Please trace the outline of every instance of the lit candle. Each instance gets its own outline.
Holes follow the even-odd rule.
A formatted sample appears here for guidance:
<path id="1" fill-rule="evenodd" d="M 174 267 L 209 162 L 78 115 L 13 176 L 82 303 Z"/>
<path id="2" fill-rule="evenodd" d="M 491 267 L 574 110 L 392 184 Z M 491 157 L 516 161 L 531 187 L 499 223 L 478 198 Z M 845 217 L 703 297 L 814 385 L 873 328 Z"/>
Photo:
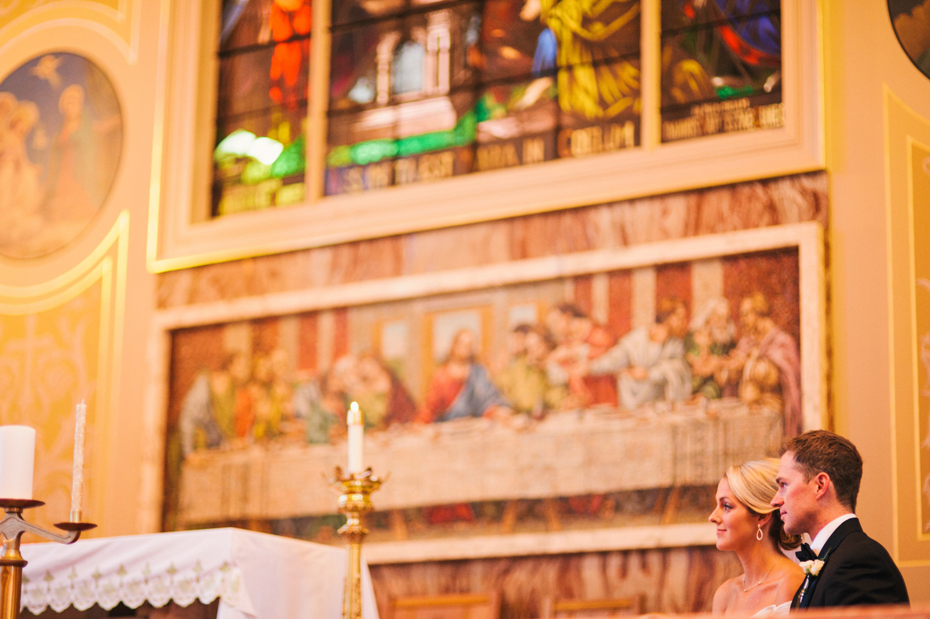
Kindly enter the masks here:
<path id="1" fill-rule="evenodd" d="M 363 415 L 356 402 L 352 402 L 347 415 L 348 433 L 348 472 L 351 474 L 361 473 L 363 469 L 363 438 L 364 428 Z"/>
<path id="2" fill-rule="evenodd" d="M 14 425 L 0 426 L 0 498 L 7 499 L 32 499 L 36 432 L 32 427 Z"/>
<path id="3" fill-rule="evenodd" d="M 76 413 L 74 447 L 72 479 L 71 509 L 70 518 L 71 522 L 79 522 L 81 518 L 81 510 L 83 490 L 83 471 L 86 417 L 87 408 L 83 399 L 76 407 Z"/>

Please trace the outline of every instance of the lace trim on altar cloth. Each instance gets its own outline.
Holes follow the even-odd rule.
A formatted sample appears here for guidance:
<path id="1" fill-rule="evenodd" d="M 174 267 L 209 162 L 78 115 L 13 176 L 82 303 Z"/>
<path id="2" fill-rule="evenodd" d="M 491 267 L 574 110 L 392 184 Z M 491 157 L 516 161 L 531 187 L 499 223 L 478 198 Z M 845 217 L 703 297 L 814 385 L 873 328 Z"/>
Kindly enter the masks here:
<path id="1" fill-rule="evenodd" d="M 39 581 L 31 581 L 23 576 L 22 605 L 34 614 L 39 614 L 49 607 L 58 613 L 73 605 L 78 610 L 83 611 L 96 604 L 108 611 L 121 602 L 131 608 L 136 608 L 145 602 L 159 608 L 171 601 L 186 607 L 196 600 L 208 605 L 219 597 L 229 606 L 238 607 L 243 596 L 242 575 L 239 568 L 226 562 L 206 570 L 198 560 L 192 567 L 179 570 L 172 565 L 166 570 L 154 573 L 147 564 L 139 573 L 130 573 L 121 565 L 116 572 L 104 576 L 98 567 L 89 577 L 79 576 L 74 568 L 66 577 L 56 576 L 49 572 Z"/>

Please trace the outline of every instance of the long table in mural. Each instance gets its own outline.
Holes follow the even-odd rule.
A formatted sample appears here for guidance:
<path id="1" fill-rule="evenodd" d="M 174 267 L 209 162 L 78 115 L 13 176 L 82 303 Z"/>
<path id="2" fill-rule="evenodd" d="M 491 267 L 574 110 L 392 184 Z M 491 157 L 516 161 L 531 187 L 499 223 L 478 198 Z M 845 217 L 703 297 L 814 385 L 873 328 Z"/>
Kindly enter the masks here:
<path id="1" fill-rule="evenodd" d="M 737 400 L 725 399 L 702 405 L 672 407 L 663 403 L 632 413 L 615 410 L 585 410 L 552 414 L 537 422 L 509 423 L 485 419 L 468 419 L 428 425 L 408 425 L 365 436 L 365 462 L 379 476 L 391 475 L 376 496 L 376 508 L 385 510 L 455 503 L 519 499 L 539 499 L 657 488 L 715 485 L 728 465 L 777 453 L 782 436 L 782 414 L 771 409 L 752 410 Z M 184 462 L 181 480 L 180 525 L 185 526 L 245 519 L 276 519 L 327 514 L 336 512 L 336 498 L 326 481 L 337 465 L 346 466 L 346 445 L 299 445 L 283 443 L 234 449 L 198 452 Z"/>

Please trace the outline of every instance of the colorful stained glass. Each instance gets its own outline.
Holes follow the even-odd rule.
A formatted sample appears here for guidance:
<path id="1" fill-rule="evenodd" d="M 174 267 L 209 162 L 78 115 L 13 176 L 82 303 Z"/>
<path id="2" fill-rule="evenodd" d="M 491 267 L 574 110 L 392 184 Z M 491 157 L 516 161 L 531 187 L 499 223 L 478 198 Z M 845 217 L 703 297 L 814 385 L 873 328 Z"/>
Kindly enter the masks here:
<path id="1" fill-rule="evenodd" d="M 391 4 L 376 18 L 363 2 L 334 1 L 334 17 L 326 185 L 326 194 L 356 191 L 471 172 L 525 164 L 632 146 L 638 142 L 640 99 L 639 71 L 640 9 L 639 0 L 605 0 L 594 6 L 578 0 L 487 0 L 480 4 Z M 558 148 L 558 138 L 565 130 L 568 142 L 573 132 L 610 135 L 595 146 L 578 133 L 575 148 Z M 429 154 L 424 163 L 407 159 Z"/>
<path id="2" fill-rule="evenodd" d="M 720 133 L 735 132 L 783 126 L 781 82 L 781 25 L 779 0 L 663 0 L 662 69 L 662 140 L 666 142 Z"/>
<path id="3" fill-rule="evenodd" d="M 298 203 L 305 199 L 306 137 L 310 50 L 310 35 L 312 20 L 310 0 L 225 0 L 222 7 L 219 58 L 220 69 L 217 104 L 217 121 L 212 208 L 213 216 Z"/>

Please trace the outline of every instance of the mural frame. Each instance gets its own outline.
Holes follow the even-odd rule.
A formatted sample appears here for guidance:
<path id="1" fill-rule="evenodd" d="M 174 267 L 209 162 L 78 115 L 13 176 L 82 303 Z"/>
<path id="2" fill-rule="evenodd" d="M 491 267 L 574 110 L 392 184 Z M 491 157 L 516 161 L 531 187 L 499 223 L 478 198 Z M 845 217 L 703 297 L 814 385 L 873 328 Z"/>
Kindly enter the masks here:
<path id="1" fill-rule="evenodd" d="M 150 331 L 148 343 L 149 379 L 145 402 L 144 423 L 146 435 L 158 438 L 148 442 L 144 465 L 144 487 L 140 512 L 142 531 L 159 531 L 161 524 L 162 482 L 169 387 L 172 330 L 287 315 L 308 311 L 408 299 L 508 285 L 537 282 L 578 275 L 791 248 L 798 251 L 801 335 L 800 339 L 802 410 L 805 428 L 832 427 L 832 421 L 827 406 L 827 377 L 823 230 L 819 223 L 803 223 L 630 247 L 532 259 L 442 272 L 368 281 L 304 291 L 284 293 L 157 311 Z M 369 543 L 365 553 L 370 564 L 521 555 L 703 545 L 715 544 L 713 528 L 706 524 L 674 524 L 668 525 L 541 533 L 524 533 L 478 538 Z"/>
<path id="2" fill-rule="evenodd" d="M 782 5 L 784 126 L 777 129 L 718 135 L 663 144 L 660 139 L 660 0 L 643 0 L 641 54 L 644 79 L 641 147 L 581 158 L 561 160 L 355 194 L 322 197 L 329 48 L 329 2 L 315 2 L 311 45 L 312 69 L 308 134 L 307 167 L 307 198 L 301 205 L 248 212 L 209 220 L 210 160 L 204 154 L 212 151 L 212 117 L 216 102 L 215 83 L 217 61 L 212 51 L 218 28 L 213 18 L 219 2 L 213 0 L 197 5 L 173 2 L 169 12 L 163 12 L 161 28 L 171 30 L 172 49 L 163 49 L 156 106 L 161 120 L 156 128 L 147 258 L 150 271 L 162 272 L 242 258 L 601 203 L 823 169 L 825 165 L 821 41 L 821 1 L 784 0 Z M 575 187 L 586 186 L 585 202 L 579 203 Z"/>

